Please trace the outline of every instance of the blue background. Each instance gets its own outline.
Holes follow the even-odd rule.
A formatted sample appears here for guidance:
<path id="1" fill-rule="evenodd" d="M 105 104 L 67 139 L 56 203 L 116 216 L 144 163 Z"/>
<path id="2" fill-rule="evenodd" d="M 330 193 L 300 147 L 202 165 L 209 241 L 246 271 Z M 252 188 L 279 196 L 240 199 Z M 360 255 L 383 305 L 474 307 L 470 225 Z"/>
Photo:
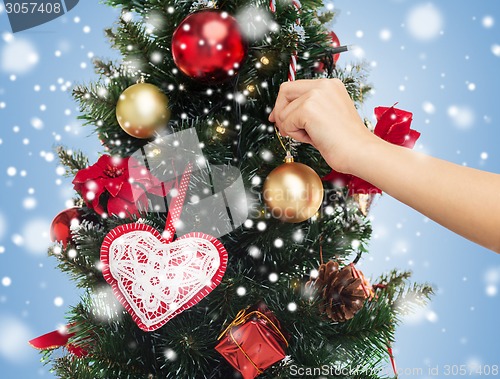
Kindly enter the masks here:
<path id="1" fill-rule="evenodd" d="M 94 161 L 101 146 L 89 129 L 79 128 L 76 119 L 78 112 L 70 95 L 71 86 L 95 79 L 90 60 L 91 55 L 110 58 L 119 57 L 109 47 L 102 31 L 118 18 L 118 11 L 92 1 L 84 1 L 67 14 L 48 24 L 15 35 L 13 41 L 2 2 L 0 6 L 0 162 L 0 374 L 3 379 L 50 377 L 49 368 L 40 365 L 38 353 L 27 346 L 26 340 L 54 329 L 63 324 L 65 311 L 78 301 L 78 292 L 68 277 L 54 268 L 56 260 L 46 257 L 48 226 L 54 215 L 65 208 L 72 195 L 70 181 L 60 176 L 50 154 L 58 143 L 85 150 Z M 375 106 L 399 103 L 399 107 L 414 112 L 414 128 L 423 133 L 415 149 L 456 163 L 500 173 L 500 102 L 498 94 L 500 57 L 492 53 L 492 46 L 500 44 L 500 5 L 495 1 L 435 1 L 432 9 L 440 14 L 443 21 L 442 32 L 427 41 L 419 40 L 408 24 L 414 7 L 430 3 L 405 0 L 340 0 L 333 3 L 341 12 L 334 28 L 342 42 L 361 46 L 366 61 L 371 65 L 370 80 L 377 90 L 360 111 L 369 118 Z M 474 373 L 483 365 L 499 365 L 500 331 L 498 324 L 499 300 L 496 290 L 500 282 L 500 257 L 457 236 L 387 196 L 383 196 L 372 208 L 374 232 L 369 254 L 362 264 L 362 269 L 369 275 L 375 276 L 394 267 L 414 270 L 414 280 L 431 282 L 439 290 L 430 306 L 405 319 L 398 331 L 395 356 L 403 377 L 431 378 L 426 368 L 439 366 L 439 377 L 445 377 L 444 365 L 465 365 L 468 377 L 481 377 Z M 22 73 L 6 57 L 19 42 L 30 44 L 37 56 L 31 55 L 32 65 Z M 492 16 L 496 23 L 489 28 L 483 25 L 484 16 Z M 348 64 L 357 54 L 342 55 L 340 65 Z M 383 30 L 390 31 L 391 39 L 380 38 Z M 423 107 L 424 102 L 431 102 L 434 107 Z M 432 28 L 424 22 L 419 29 Z M 474 118 L 455 117 L 457 113 Z"/>

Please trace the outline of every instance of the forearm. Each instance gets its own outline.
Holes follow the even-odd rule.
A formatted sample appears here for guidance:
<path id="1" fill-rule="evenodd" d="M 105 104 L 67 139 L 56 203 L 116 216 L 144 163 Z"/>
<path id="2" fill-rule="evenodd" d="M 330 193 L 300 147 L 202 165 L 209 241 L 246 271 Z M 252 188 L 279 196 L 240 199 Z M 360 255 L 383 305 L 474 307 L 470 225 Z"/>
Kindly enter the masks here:
<path id="1" fill-rule="evenodd" d="M 377 139 L 369 143 L 352 163 L 351 173 L 368 181 L 400 201 L 406 204 L 440 224 L 464 237 L 500 254 L 500 175 L 485 172 L 461 166 L 412 151 Z"/>

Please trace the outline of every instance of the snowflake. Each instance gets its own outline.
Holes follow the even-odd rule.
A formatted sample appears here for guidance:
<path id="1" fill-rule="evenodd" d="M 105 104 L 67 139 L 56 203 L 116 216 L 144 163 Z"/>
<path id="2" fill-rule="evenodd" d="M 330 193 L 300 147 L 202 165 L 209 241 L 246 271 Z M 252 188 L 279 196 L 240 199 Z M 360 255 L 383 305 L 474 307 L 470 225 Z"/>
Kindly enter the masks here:
<path id="1" fill-rule="evenodd" d="M 275 247 L 280 248 L 284 246 L 284 242 L 281 238 L 277 238 L 274 242 Z"/>
<path id="2" fill-rule="evenodd" d="M 287 309 L 291 312 L 295 312 L 297 309 L 297 304 L 293 302 L 292 302 L 288 304 Z"/>
<path id="3" fill-rule="evenodd" d="M 495 19 L 491 16 L 487 15 L 489 16 L 485 16 L 482 20 L 482 26 L 488 29 L 493 27 L 495 23 Z"/>
<path id="4" fill-rule="evenodd" d="M 175 361 L 177 358 L 177 353 L 173 350 L 169 348 L 165 350 L 164 355 L 167 360 L 171 361 Z"/>
<path id="5" fill-rule="evenodd" d="M 500 57 L 500 46 L 499 44 L 495 44 L 491 46 L 491 50 L 494 55 Z"/>
<path id="6" fill-rule="evenodd" d="M 262 252 L 261 251 L 258 247 L 254 246 L 250 246 L 248 250 L 248 254 L 252 257 L 256 259 L 260 258 L 262 256 Z"/>
<path id="7" fill-rule="evenodd" d="M 36 208 L 37 204 L 37 202 L 35 198 L 31 197 L 28 197 L 23 200 L 23 206 L 26 210 L 30 210 Z"/>
<path id="8" fill-rule="evenodd" d="M 17 174 L 17 170 L 16 168 L 11 166 L 7 168 L 7 175 L 13 177 L 11 176 L 15 176 Z"/>
<path id="9" fill-rule="evenodd" d="M 40 119 L 35 117 L 31 119 L 31 123 L 32 127 L 38 130 L 39 130 L 43 129 L 44 125 L 43 121 Z"/>
<path id="10" fill-rule="evenodd" d="M 299 42 L 304 43 L 306 39 L 306 33 L 304 28 L 302 25 L 294 24 L 293 23 L 291 32 L 296 35 L 297 35 L 298 39 Z"/>
<path id="11" fill-rule="evenodd" d="M 274 283 L 278 281 L 279 277 L 277 273 L 271 273 L 268 278 L 271 283 Z"/>
<path id="12" fill-rule="evenodd" d="M 64 303 L 64 301 L 62 297 L 56 297 L 54 300 L 54 305 L 57 307 L 61 307 Z"/>
<path id="13" fill-rule="evenodd" d="M 257 229 L 260 231 L 262 231 L 266 230 L 267 226 L 267 224 L 263 221 L 259 221 L 257 225 Z"/>
<path id="14" fill-rule="evenodd" d="M 199 10 L 209 8 L 214 8 L 216 7 L 216 3 L 215 1 L 207 0 L 196 0 L 198 1 L 194 1 L 190 9 L 191 14 L 192 13 Z"/>

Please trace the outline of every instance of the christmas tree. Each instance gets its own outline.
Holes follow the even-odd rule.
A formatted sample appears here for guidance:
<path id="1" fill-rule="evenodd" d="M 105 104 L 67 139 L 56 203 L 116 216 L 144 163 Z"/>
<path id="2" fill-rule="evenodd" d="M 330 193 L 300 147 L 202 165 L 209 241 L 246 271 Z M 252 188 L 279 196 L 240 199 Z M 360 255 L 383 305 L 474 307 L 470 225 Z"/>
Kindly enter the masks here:
<path id="1" fill-rule="evenodd" d="M 57 243 L 49 252 L 86 294 L 68 313 L 68 330 L 57 332 L 66 349 L 46 351 L 44 357 L 59 378 L 228 378 L 239 377 L 286 378 L 312 375 L 335 378 L 381 378 L 380 369 L 389 360 L 397 321 L 413 306 L 423 304 L 433 292 L 431 286 L 409 283 L 410 273 L 395 270 L 369 283 L 355 266 L 367 250 L 371 232 L 367 212 L 372 194 L 353 194 L 353 186 L 326 181 L 315 187 L 317 180 L 311 168 L 322 178 L 332 171 L 313 147 L 281 138 L 267 119 L 283 82 L 297 78 L 339 78 L 358 106 L 370 92 L 363 65 L 353 64 L 342 69 L 337 64 L 339 50 L 336 36 L 328 30 L 336 14 L 324 8 L 321 0 L 261 1 L 108 0 L 109 5 L 124 9 L 115 28 L 105 31 L 113 46 L 122 53 L 123 63 L 94 60 L 99 81 L 73 90 L 86 126 L 94 129 L 104 148 L 99 162 L 89 162 L 83 153 L 59 147 L 58 154 L 76 188 L 75 208 L 64 211 L 54 219 L 52 234 Z M 296 175 L 291 166 L 305 174 L 305 188 L 321 201 L 316 206 L 295 198 L 290 214 L 285 200 L 265 198 L 264 189 L 275 190 L 282 175 Z M 278 167 L 282 170 L 273 182 L 269 174 Z M 303 371 L 327 366 L 328 371 Z M 195 262 L 186 269 L 187 255 Z M 308 167 L 293 165 L 291 157 Z M 124 260 L 114 263 L 119 252 Z"/>

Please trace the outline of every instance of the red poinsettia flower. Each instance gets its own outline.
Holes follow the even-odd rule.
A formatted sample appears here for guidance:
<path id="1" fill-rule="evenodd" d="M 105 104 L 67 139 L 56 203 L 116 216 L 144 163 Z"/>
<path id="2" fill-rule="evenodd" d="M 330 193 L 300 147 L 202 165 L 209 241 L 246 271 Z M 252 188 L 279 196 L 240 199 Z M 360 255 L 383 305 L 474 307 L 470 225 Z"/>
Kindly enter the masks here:
<path id="1" fill-rule="evenodd" d="M 408 148 L 413 148 L 421 133 L 411 129 L 412 113 L 392 107 L 377 107 L 375 110 L 375 115 L 377 119 L 377 124 L 374 130 L 374 134 L 386 141 L 396 145 Z M 338 186 L 348 186 L 349 190 L 349 194 L 379 194 L 383 192 L 377 187 L 362 179 L 352 175 L 343 174 L 333 170 L 329 174 L 322 178 L 325 181 L 330 181 L 334 183 Z"/>
<path id="2" fill-rule="evenodd" d="M 413 148 L 421 134 L 416 131 L 411 129 L 411 123 L 413 118 L 413 114 L 409 112 L 392 107 L 389 108 L 385 107 L 379 107 L 375 109 L 375 115 L 378 121 L 374 131 L 374 134 L 387 141 L 393 144 L 408 148 Z"/>
<path id="3" fill-rule="evenodd" d="M 106 213 L 123 217 L 130 215 L 139 215 L 139 208 L 146 209 L 148 204 L 147 193 L 163 196 L 170 190 L 171 184 L 165 184 L 162 188 L 162 183 L 144 166 L 131 157 L 124 158 L 102 155 L 95 164 L 78 172 L 73 181 L 74 189 L 81 194 L 88 207 L 100 214 Z"/>

